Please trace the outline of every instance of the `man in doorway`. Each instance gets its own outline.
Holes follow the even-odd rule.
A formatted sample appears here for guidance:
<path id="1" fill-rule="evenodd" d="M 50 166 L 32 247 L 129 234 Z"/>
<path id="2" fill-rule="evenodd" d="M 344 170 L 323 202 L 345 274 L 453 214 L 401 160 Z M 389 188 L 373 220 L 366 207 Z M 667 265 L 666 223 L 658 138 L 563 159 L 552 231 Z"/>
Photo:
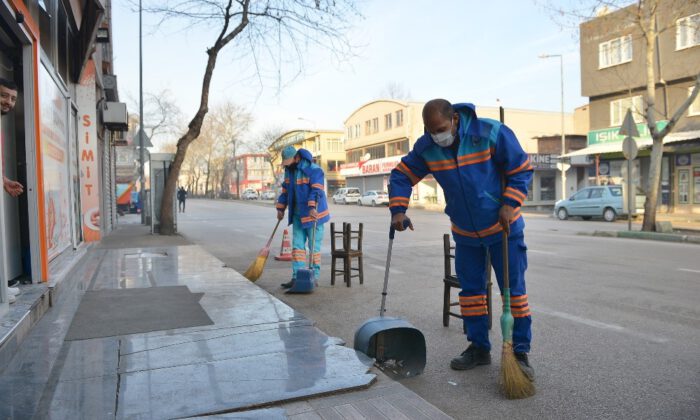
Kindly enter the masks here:
<path id="1" fill-rule="evenodd" d="M 297 271 L 306 265 L 307 257 L 306 252 L 307 246 L 312 253 L 314 274 L 315 280 L 318 281 L 320 270 L 320 252 L 323 239 L 324 225 L 330 218 L 324 190 L 324 174 L 322 168 L 313 162 L 312 154 L 307 150 L 302 148 L 297 151 L 293 146 L 287 146 L 282 152 L 282 164 L 285 168 L 285 177 L 282 187 L 282 192 L 278 199 L 276 204 L 278 220 L 282 220 L 286 209 L 289 207 L 288 218 L 288 224 L 293 224 L 292 277 L 290 281 L 282 284 L 282 288 L 291 288 L 296 278 Z M 312 231 L 315 227 L 314 244 L 311 243 Z"/>
<path id="2" fill-rule="evenodd" d="M 527 262 L 523 230 L 525 225 L 519 209 L 527 196 L 527 190 L 533 171 L 528 158 L 511 129 L 497 121 L 478 117 L 472 104 L 453 104 L 443 99 L 435 99 L 426 103 L 422 111 L 425 133 L 391 173 L 390 182 L 390 200 L 391 222 L 396 230 L 402 231 L 413 186 L 430 173 L 443 189 L 447 205 L 445 211 L 452 221 L 452 232 L 456 245 L 455 269 L 462 289 L 459 300 L 469 347 L 462 354 L 451 361 L 451 369 L 466 370 L 491 363 L 488 323 L 486 279 L 486 259 L 489 254 L 497 276 L 499 287 L 503 288 L 503 231 L 508 235 L 508 246 L 512 313 L 514 317 L 513 348 L 520 367 L 529 379 L 534 380 L 534 371 L 528 360 L 531 338 L 531 319 L 524 279 Z"/>
<path id="3" fill-rule="evenodd" d="M 177 192 L 178 206 L 179 212 L 185 213 L 185 207 L 187 196 L 187 192 L 184 188 L 184 187 L 180 186 Z"/>
<path id="4" fill-rule="evenodd" d="M 17 102 L 18 89 L 15 83 L 0 77 L 0 114 L 3 118 L 13 110 Z M 4 158 L 0 163 L 2 167 L 3 189 L 12 197 L 17 197 L 24 192 L 24 188 L 22 184 L 16 181 L 12 180 L 5 176 L 4 163 Z M 20 294 L 20 288 L 11 286 L 12 283 L 8 280 L 8 286 L 9 302 L 13 304 L 16 300 L 16 296 Z M 0 132 L 0 158 L 2 155 L 2 145 L 5 141 L 4 135 Z"/>
<path id="5" fill-rule="evenodd" d="M 3 78 L 0 78 L 0 114 L 4 116 L 13 110 L 16 104 L 18 91 L 16 84 Z M 24 190 L 23 185 L 17 181 L 11 180 L 5 176 L 4 165 L 3 166 L 3 189 L 14 198 L 22 194 Z"/>

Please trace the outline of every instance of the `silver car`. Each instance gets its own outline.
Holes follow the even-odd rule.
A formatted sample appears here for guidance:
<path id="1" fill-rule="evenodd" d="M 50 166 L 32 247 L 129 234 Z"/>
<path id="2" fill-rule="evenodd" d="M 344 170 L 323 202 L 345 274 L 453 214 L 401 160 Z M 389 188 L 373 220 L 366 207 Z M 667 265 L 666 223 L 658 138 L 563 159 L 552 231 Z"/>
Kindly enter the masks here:
<path id="1" fill-rule="evenodd" d="M 588 220 L 594 217 L 602 217 L 605 221 L 614 222 L 617 216 L 623 214 L 623 193 L 622 186 L 616 185 L 612 186 L 599 186 L 583 188 L 567 199 L 557 201 L 554 210 L 554 214 L 561 220 L 565 220 L 570 216 L 581 216 L 584 220 Z"/>

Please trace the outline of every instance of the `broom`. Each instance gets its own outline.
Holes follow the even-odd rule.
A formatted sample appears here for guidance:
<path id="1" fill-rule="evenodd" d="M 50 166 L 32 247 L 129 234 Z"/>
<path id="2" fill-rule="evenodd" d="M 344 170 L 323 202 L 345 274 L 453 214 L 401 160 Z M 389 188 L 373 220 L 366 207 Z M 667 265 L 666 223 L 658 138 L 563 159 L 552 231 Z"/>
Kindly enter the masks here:
<path id="1" fill-rule="evenodd" d="M 243 275 L 250 281 L 254 282 L 261 276 L 268 257 L 269 255 L 271 242 L 281 221 L 279 219 L 273 231 L 273 232 L 264 248 L 261 249 L 256 258 L 251 264 L 248 268 Z"/>
<path id="2" fill-rule="evenodd" d="M 509 282 L 508 249 L 508 233 L 504 228 L 503 235 L 503 288 L 503 309 L 501 319 L 500 318 L 503 340 L 501 367 L 501 387 L 507 399 L 520 399 L 530 397 L 535 394 L 535 388 L 533 383 L 524 373 L 521 369 L 515 357 L 512 339 L 513 333 L 514 319 L 511 312 L 511 302 Z"/>

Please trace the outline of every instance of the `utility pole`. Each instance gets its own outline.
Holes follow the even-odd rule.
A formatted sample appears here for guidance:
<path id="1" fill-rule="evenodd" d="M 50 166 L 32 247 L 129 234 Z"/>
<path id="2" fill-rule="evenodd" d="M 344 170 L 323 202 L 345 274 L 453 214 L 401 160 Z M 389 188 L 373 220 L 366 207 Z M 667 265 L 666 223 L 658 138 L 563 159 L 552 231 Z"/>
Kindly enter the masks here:
<path id="1" fill-rule="evenodd" d="M 565 124 L 564 101 L 564 81 L 563 58 L 563 54 L 541 54 L 538 58 L 553 58 L 558 57 L 560 60 L 560 89 L 561 111 L 560 109 L 561 117 L 561 153 L 560 158 L 561 182 L 562 200 L 566 199 L 566 173 L 565 160 L 562 156 L 566 153 L 565 142 Z"/>
<path id="2" fill-rule="evenodd" d="M 139 127 L 139 147 L 140 151 L 139 155 L 140 165 L 140 190 L 141 212 L 141 223 L 145 225 L 145 214 L 144 210 L 145 194 L 145 180 L 144 161 L 145 157 L 144 144 L 144 126 L 143 103 L 143 68 L 142 45 L 142 0 L 139 0 Z M 152 219 L 150 223 L 154 223 Z"/>

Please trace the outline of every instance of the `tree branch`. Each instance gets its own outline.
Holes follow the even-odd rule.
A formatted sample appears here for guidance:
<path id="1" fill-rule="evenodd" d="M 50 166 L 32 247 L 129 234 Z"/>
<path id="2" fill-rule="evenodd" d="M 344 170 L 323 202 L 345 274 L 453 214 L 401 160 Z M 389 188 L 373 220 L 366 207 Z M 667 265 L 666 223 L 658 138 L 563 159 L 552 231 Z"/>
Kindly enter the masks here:
<path id="1" fill-rule="evenodd" d="M 671 132 L 677 123 L 690 106 L 695 100 L 698 96 L 700 92 L 700 72 L 696 77 L 695 84 L 691 93 L 687 99 L 680 105 L 666 125 L 661 131 L 657 133 L 657 137 L 662 139 Z"/>

